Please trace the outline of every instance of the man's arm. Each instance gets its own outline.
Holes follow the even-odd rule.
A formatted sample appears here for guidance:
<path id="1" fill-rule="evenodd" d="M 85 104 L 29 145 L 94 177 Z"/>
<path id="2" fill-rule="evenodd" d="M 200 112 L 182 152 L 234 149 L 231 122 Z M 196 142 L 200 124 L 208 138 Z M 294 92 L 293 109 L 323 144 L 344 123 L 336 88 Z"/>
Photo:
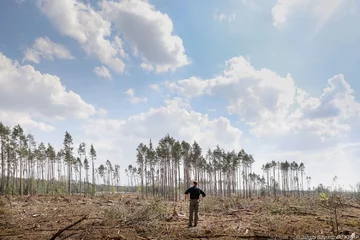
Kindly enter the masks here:
<path id="1" fill-rule="evenodd" d="M 205 191 L 204 193 L 201 189 L 200 191 L 200 195 L 201 193 L 202 197 L 205 197 L 206 196 Z"/>
<path id="2" fill-rule="evenodd" d="M 185 192 L 185 200 L 189 200 L 189 198 L 188 194 L 190 193 L 190 189 L 187 189 Z"/>
<path id="3" fill-rule="evenodd" d="M 189 200 L 188 194 L 185 194 L 185 200 Z"/>

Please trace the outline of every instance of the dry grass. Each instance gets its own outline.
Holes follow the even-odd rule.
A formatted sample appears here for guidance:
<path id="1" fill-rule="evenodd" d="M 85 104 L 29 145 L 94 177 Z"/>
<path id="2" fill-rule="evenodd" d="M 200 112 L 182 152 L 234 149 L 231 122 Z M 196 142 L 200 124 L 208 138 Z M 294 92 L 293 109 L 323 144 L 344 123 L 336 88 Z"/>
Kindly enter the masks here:
<path id="1" fill-rule="evenodd" d="M 58 239 L 180 239 L 241 239 L 241 237 L 261 239 L 269 238 L 290 239 L 300 236 L 333 235 L 333 217 L 332 212 L 321 207 L 322 202 L 317 198 L 304 197 L 300 198 L 291 197 L 242 199 L 234 197 L 225 199 L 214 197 L 207 198 L 200 202 L 200 214 L 199 227 L 187 229 L 188 202 L 183 201 L 177 203 L 155 200 L 140 200 L 138 196 L 130 195 L 109 195 L 92 198 L 77 196 L 43 196 L 2 198 L 0 202 L 0 239 L 10 240 L 17 239 L 49 239 L 57 230 L 70 224 L 85 215 L 90 214 L 87 219 L 61 234 Z M 339 234 L 347 235 L 359 231 L 360 221 L 360 204 L 354 200 L 344 199 L 343 206 L 338 212 L 338 228 Z"/>

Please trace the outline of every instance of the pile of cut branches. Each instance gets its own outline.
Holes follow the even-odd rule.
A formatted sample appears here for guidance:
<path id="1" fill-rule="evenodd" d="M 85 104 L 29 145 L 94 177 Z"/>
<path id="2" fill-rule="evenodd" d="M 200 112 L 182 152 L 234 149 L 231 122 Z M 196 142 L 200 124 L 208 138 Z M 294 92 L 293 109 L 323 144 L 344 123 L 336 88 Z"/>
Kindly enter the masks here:
<path id="1" fill-rule="evenodd" d="M 128 206 L 122 205 L 115 206 L 105 211 L 105 218 L 117 221 L 125 225 L 129 225 L 141 223 L 149 223 L 153 221 L 164 220 L 170 215 L 166 212 L 166 207 L 161 201 L 153 201 L 135 209 Z"/>

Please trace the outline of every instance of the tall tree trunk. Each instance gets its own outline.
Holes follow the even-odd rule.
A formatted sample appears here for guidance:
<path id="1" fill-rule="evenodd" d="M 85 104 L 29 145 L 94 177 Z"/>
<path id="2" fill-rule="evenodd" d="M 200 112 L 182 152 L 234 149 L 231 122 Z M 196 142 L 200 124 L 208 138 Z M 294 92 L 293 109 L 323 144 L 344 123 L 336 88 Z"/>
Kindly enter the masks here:
<path id="1" fill-rule="evenodd" d="M 68 194 L 72 195 L 71 194 L 71 165 L 69 161 L 68 163 Z"/>
<path id="2" fill-rule="evenodd" d="M 7 171 L 7 175 L 6 186 L 6 190 L 10 188 L 10 182 L 11 168 L 11 164 L 10 151 L 10 147 L 7 147 L 7 169 L 6 167 Z"/>
<path id="3" fill-rule="evenodd" d="M 176 200 L 180 200 L 181 192 L 181 185 L 180 170 L 180 159 L 178 162 L 178 186 L 179 198 Z"/>
<path id="4" fill-rule="evenodd" d="M 17 164 L 16 155 L 13 160 L 14 162 L 14 166 L 12 176 L 13 177 L 12 181 L 13 179 L 12 184 L 12 195 L 15 195 L 16 191 L 16 176 L 17 168 Z"/>
<path id="5" fill-rule="evenodd" d="M 276 180 L 275 175 L 276 175 L 275 172 L 276 170 L 274 165 L 273 170 L 273 182 L 274 180 L 273 186 L 274 196 L 276 196 L 276 181 L 275 178 Z"/>
<path id="6" fill-rule="evenodd" d="M 20 180 L 19 178 L 20 184 L 20 194 L 22 197 L 23 193 L 23 166 L 21 153 L 19 157 L 20 171 Z"/>
<path id="7" fill-rule="evenodd" d="M 214 191 L 216 195 L 218 195 L 217 188 L 217 172 L 215 169 L 214 174 L 215 172 L 214 177 Z"/>
<path id="8" fill-rule="evenodd" d="M 81 162 L 79 165 L 79 172 L 80 170 L 79 175 L 80 189 L 80 195 L 82 192 L 82 183 L 81 170 L 82 172 Z"/>
<path id="9" fill-rule="evenodd" d="M 145 167 L 145 195 L 147 199 L 148 197 L 148 180 L 147 182 L 148 177 L 147 170 L 147 161 L 145 157 L 145 165 L 144 163 Z"/>
<path id="10" fill-rule="evenodd" d="M 95 173 L 94 162 L 94 158 L 92 158 L 92 186 L 93 184 L 91 193 L 94 195 L 95 193 Z"/>
<path id="11" fill-rule="evenodd" d="M 5 169 L 6 171 L 5 164 L 5 141 L 3 137 L 1 137 L 1 165 L 2 169 L 1 176 L 1 195 L 5 195 Z"/>

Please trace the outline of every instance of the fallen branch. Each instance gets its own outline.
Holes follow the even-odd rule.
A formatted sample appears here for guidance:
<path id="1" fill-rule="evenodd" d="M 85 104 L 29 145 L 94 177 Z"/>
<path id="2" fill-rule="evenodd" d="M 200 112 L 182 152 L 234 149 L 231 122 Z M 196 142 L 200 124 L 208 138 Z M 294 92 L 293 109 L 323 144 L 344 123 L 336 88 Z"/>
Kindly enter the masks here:
<path id="1" fill-rule="evenodd" d="M 33 230 L 37 232 L 48 231 L 53 231 L 57 229 L 49 228 L 35 228 L 37 229 L 32 228 L 28 228 L 23 230 L 27 231 L 32 230 Z M 92 225 L 91 229 L 94 230 L 103 230 L 114 229 L 114 227 L 93 227 Z M 67 229 L 67 231 L 81 231 L 88 230 L 88 228 L 84 227 L 86 228 L 77 228 Z M 2 235 L 0 234 L 0 236 L 4 236 Z"/>
<path id="2" fill-rule="evenodd" d="M 63 232 L 72 227 L 78 224 L 87 218 L 88 215 L 86 215 L 84 216 L 75 222 L 67 226 L 66 227 L 59 230 L 49 239 L 51 240 L 55 240 L 56 238 L 57 237 Z"/>
<path id="3" fill-rule="evenodd" d="M 64 240 L 69 238 L 77 234 L 80 234 L 78 233 L 72 233 L 62 239 L 60 240 Z"/>

